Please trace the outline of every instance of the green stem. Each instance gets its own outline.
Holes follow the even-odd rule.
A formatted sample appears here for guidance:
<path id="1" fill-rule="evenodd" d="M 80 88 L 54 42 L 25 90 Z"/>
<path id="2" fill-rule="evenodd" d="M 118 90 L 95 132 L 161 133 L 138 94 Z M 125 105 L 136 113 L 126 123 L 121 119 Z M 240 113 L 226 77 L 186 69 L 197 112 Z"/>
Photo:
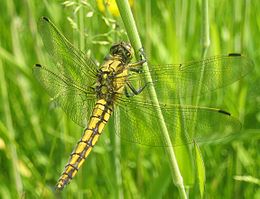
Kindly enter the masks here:
<path id="1" fill-rule="evenodd" d="M 116 184 L 117 198 L 119 199 L 124 198 L 123 195 L 123 190 L 122 186 L 123 186 L 120 163 L 121 153 L 121 142 L 118 136 L 113 136 L 114 140 L 114 158 L 115 170 Z M 118 109 L 118 107 L 115 107 L 114 114 L 114 127 L 116 134 L 120 135 L 120 112 Z"/>
<path id="2" fill-rule="evenodd" d="M 210 45 L 209 26 L 208 9 L 208 0 L 202 0 L 202 25 L 201 29 L 202 33 L 202 51 L 201 55 L 202 59 L 205 59 L 208 49 Z M 205 175 L 205 169 L 202 155 L 200 152 L 199 146 L 194 142 L 195 152 L 196 156 L 197 154 L 196 161 L 197 171 L 197 175 L 199 179 L 199 185 L 201 197 L 203 197 L 204 193 Z M 195 96 L 197 96 L 195 100 L 195 105 L 196 107 L 199 103 L 201 90 L 203 81 L 205 68 L 205 64 L 203 63 L 201 72 L 200 74 L 200 78 L 198 86 L 197 93 L 195 93 Z M 194 130 L 196 125 L 195 123 L 197 115 L 195 113 L 194 117 L 194 121 L 192 125 L 192 126 Z"/>
<path id="3" fill-rule="evenodd" d="M 127 33 L 130 41 L 134 49 L 136 56 L 137 60 L 139 58 L 140 54 L 140 50 L 142 46 L 138 33 L 136 25 L 130 8 L 129 4 L 127 0 L 116 0 L 119 10 L 121 16 Z M 176 157 L 174 152 L 173 147 L 166 147 L 167 154 L 168 154 L 173 181 L 176 185 L 179 191 L 181 198 L 187 198 L 183 181 L 178 165 Z M 155 87 L 149 86 L 149 92 L 151 99 L 152 102 L 154 106 L 159 119 L 160 125 L 165 141 L 168 146 L 172 145 L 168 130 L 162 113 L 160 107 L 156 92 L 154 88 Z M 151 75 L 147 72 L 149 71 L 147 62 L 143 64 L 143 68 L 145 72 L 145 78 L 146 82 L 153 82 Z"/>
<path id="4" fill-rule="evenodd" d="M 0 58 L 0 85 L 1 98 L 3 99 L 2 103 L 4 104 L 3 109 L 5 117 L 6 125 L 6 126 L 8 130 L 8 139 L 7 152 L 10 153 L 10 157 L 12 169 L 12 173 L 11 174 L 14 179 L 14 180 L 16 191 L 15 195 L 19 198 L 21 198 L 22 197 L 23 189 L 22 179 L 21 178 L 18 166 L 19 164 L 19 159 L 17 153 L 16 143 L 15 138 L 15 131 L 14 129 L 12 116 L 10 106 L 10 100 L 8 96 L 8 88 L 7 83 L 5 77 L 5 73 L 2 61 Z"/>
<path id="5" fill-rule="evenodd" d="M 202 3 L 202 25 L 201 29 L 202 31 L 201 35 L 202 39 L 201 44 L 202 42 L 202 49 L 201 58 L 204 59 L 205 59 L 208 49 L 210 45 L 209 27 L 208 10 L 208 0 L 203 0 Z M 198 105 L 199 103 L 201 89 L 204 75 L 204 65 L 206 64 L 203 64 L 203 65 L 200 76 L 200 80 L 198 86 L 197 92 L 196 92 L 195 96 L 198 96 L 195 101 L 195 105 Z M 195 124 L 192 125 L 195 126 Z M 196 121 L 195 119 L 194 121 Z"/>
<path id="6" fill-rule="evenodd" d="M 203 0 L 202 3 L 202 58 L 204 59 L 206 56 L 208 49 L 210 45 L 209 27 L 208 8 L 208 0 Z"/>

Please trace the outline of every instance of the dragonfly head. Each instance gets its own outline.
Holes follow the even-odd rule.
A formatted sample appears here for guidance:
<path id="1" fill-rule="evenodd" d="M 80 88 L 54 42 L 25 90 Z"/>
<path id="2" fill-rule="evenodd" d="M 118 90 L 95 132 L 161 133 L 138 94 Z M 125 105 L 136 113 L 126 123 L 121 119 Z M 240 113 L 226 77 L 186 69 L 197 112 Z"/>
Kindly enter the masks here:
<path id="1" fill-rule="evenodd" d="M 114 44 L 110 49 L 110 54 L 113 56 L 117 56 L 122 59 L 120 60 L 125 63 L 129 63 L 133 57 L 133 52 L 134 54 L 132 46 L 128 43 L 124 42 L 119 42 L 121 43 Z"/>

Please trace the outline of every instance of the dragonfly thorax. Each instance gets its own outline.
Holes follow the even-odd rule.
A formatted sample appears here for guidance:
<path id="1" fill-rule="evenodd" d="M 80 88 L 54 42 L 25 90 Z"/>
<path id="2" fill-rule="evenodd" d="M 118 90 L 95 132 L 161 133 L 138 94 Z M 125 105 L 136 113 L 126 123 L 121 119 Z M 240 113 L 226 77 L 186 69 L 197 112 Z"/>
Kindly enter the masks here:
<path id="1" fill-rule="evenodd" d="M 107 57 L 105 61 L 102 65 L 97 75 L 97 80 L 95 90 L 97 98 L 98 99 L 103 99 L 111 104 L 113 104 L 116 99 L 121 95 L 123 94 L 124 88 L 125 86 L 128 73 L 127 67 L 128 65 L 123 61 L 121 60 L 123 59 L 120 54 L 116 54 L 113 56 Z M 131 55 L 125 52 L 124 52 L 126 56 L 130 59 Z M 121 51 L 117 51 L 117 53 L 124 53 Z M 122 43 L 121 43 L 117 45 L 122 45 Z"/>

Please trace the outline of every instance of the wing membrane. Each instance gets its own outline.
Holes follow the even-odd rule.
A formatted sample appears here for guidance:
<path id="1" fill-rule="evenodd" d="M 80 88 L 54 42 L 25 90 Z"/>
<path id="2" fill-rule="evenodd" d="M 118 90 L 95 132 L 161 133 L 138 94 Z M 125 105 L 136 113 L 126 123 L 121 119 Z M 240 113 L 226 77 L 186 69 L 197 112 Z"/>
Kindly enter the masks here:
<path id="1" fill-rule="evenodd" d="M 50 20 L 46 17 L 42 17 L 38 23 L 39 31 L 41 35 L 44 45 L 51 58 L 52 58 L 54 63 L 49 69 L 57 74 L 60 74 L 68 77 L 76 82 L 80 82 L 83 85 L 90 85 L 95 80 L 95 76 L 97 69 L 97 65 L 92 60 L 85 57 L 84 53 L 77 49 L 73 47 L 73 45 L 64 37 Z"/>
<path id="2" fill-rule="evenodd" d="M 33 68 L 34 76 L 46 90 L 50 96 L 54 98 L 70 118 L 79 125 L 84 127 L 92 112 L 94 106 L 95 100 L 95 96 L 92 90 L 87 88 L 84 88 L 69 78 L 65 76 L 59 75 L 38 64 Z"/>
<path id="3" fill-rule="evenodd" d="M 196 142 L 206 142 L 220 140 L 233 133 L 237 132 L 241 129 L 241 125 L 239 121 L 226 112 L 216 109 L 204 107 L 198 107 L 176 104 L 168 105 L 170 104 L 161 104 L 160 106 L 169 135 L 173 146 L 180 146 L 192 143 L 195 139 Z M 124 140 L 150 146 L 170 146 L 163 136 L 159 118 L 156 111 L 156 107 L 151 104 L 139 99 L 131 100 L 124 99 L 126 100 L 120 103 L 121 107 L 119 113 L 114 113 L 120 115 L 120 120 L 125 121 L 123 125 L 121 121 L 119 136 Z"/>
<path id="4" fill-rule="evenodd" d="M 171 99 L 182 97 L 195 96 L 193 95 L 204 94 L 217 89 L 231 84 L 247 75 L 250 71 L 251 72 L 254 66 L 253 62 L 248 58 L 239 54 L 228 54 L 230 55 L 217 56 L 206 59 L 201 61 L 189 62 L 184 64 L 174 65 L 158 65 L 152 66 L 149 72 L 152 76 L 153 82 L 148 83 L 147 86 L 154 86 L 157 92 L 161 96 L 166 96 Z M 140 82 L 140 74 L 131 72 L 128 78 L 130 82 Z M 143 79 L 145 72 L 141 73 Z M 199 88 L 200 86 L 200 90 L 196 90 Z"/>
<path id="5" fill-rule="evenodd" d="M 240 79 L 249 73 L 253 68 L 253 62 L 249 59 L 243 56 L 236 54 L 213 57 L 202 61 L 192 62 L 180 65 L 159 65 L 154 67 L 150 71 L 154 82 L 147 84 L 147 87 L 151 86 L 155 87 L 160 104 L 160 108 L 173 146 L 179 146 L 191 143 L 195 140 L 198 142 L 206 142 L 220 140 L 233 133 L 237 132 L 241 129 L 241 125 L 239 121 L 228 113 L 218 109 L 179 104 L 179 97 L 191 96 L 197 94 L 199 85 L 201 86 L 200 95 L 228 85 Z M 122 121 L 127 120 L 127 125 L 121 124 L 119 136 L 128 141 L 138 143 L 145 145 L 158 146 L 169 146 L 162 134 L 159 118 L 156 111 L 157 107 L 153 105 L 147 88 L 138 95 L 130 98 L 122 97 L 118 103 L 121 108 L 119 112 Z M 129 77 L 129 81 L 137 85 L 144 85 L 143 77 L 141 77 L 136 73 L 130 73 Z M 201 81 L 201 75 L 203 75 L 203 79 Z M 142 72 L 141 76 L 146 74 Z"/>

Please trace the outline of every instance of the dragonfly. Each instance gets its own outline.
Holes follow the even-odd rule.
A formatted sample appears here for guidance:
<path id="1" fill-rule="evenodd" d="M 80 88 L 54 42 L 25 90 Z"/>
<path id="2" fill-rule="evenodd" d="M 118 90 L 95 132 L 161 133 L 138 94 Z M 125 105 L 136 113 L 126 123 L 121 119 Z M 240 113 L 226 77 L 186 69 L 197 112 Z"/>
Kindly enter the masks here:
<path id="1" fill-rule="evenodd" d="M 240 122 L 228 112 L 220 109 L 181 104 L 180 99 L 193 96 L 194 94 L 202 95 L 233 83 L 247 75 L 253 68 L 253 63 L 249 58 L 237 53 L 212 57 L 203 60 L 189 62 L 181 64 L 154 65 L 148 71 L 143 70 L 144 59 L 135 63 L 131 62 L 133 57 L 133 49 L 129 43 L 121 42 L 112 46 L 103 63 L 98 66 L 93 59 L 85 57 L 85 53 L 74 47 L 47 17 L 41 17 L 38 26 L 45 48 L 53 62 L 47 66 L 36 64 L 33 68 L 33 74 L 47 92 L 61 107 L 68 116 L 76 123 L 85 128 L 82 136 L 77 143 L 56 185 L 57 190 L 61 190 L 72 180 L 98 140 L 110 118 L 118 115 L 121 121 L 117 127 L 119 136 L 126 141 L 150 146 L 173 147 L 189 145 L 195 140 L 199 142 L 221 139 L 240 130 L 241 126 Z M 155 109 L 161 110 L 171 142 L 166 142 L 165 138 L 161 132 L 160 119 Z M 157 94 L 159 104 L 154 105 L 149 92 L 150 87 L 154 88 Z M 148 73 L 152 76 L 152 82 L 146 82 L 144 78 Z"/>

